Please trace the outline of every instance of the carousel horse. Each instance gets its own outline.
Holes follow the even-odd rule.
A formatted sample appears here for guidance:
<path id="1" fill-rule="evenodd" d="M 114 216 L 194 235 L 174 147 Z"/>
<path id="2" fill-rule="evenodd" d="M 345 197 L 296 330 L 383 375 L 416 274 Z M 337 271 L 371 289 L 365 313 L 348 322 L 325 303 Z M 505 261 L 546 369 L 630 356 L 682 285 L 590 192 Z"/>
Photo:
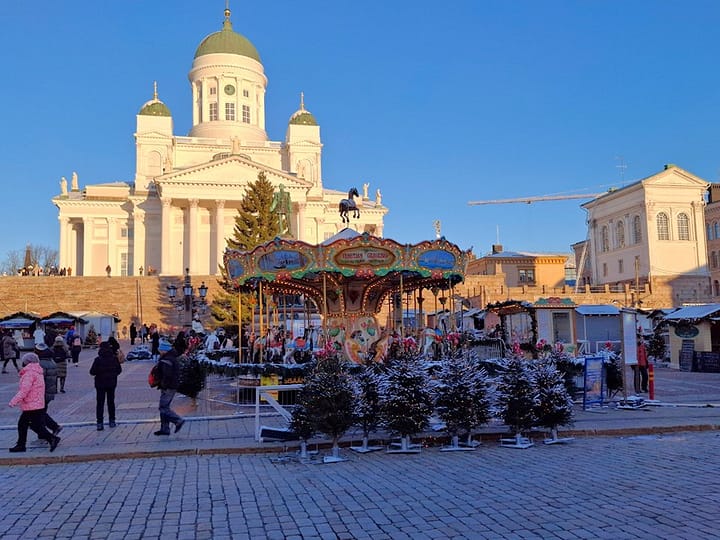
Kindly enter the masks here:
<path id="1" fill-rule="evenodd" d="M 347 199 L 342 199 L 339 204 L 339 212 L 343 223 L 350 223 L 350 218 L 348 214 L 351 210 L 353 213 L 352 217 L 356 219 L 360 217 L 360 212 L 353 198 L 359 196 L 358 190 L 354 187 L 349 190 Z"/>
<path id="2" fill-rule="evenodd" d="M 430 359 L 434 357 L 434 345 L 436 341 L 436 334 L 435 330 L 427 326 L 423 332 L 423 354 L 426 359 Z"/>

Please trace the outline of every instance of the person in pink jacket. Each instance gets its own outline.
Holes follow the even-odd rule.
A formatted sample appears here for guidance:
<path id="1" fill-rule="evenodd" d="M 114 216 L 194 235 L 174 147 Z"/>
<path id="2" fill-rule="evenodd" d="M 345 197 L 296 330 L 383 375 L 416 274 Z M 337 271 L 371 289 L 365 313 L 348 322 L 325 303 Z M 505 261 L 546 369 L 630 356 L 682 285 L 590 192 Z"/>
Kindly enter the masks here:
<path id="1" fill-rule="evenodd" d="M 37 354 L 31 352 L 23 355 L 22 360 L 22 367 L 20 371 L 19 390 L 9 403 L 10 407 L 19 406 L 22 412 L 18 421 L 18 439 L 16 445 L 8 450 L 12 452 L 26 452 L 26 447 L 28 427 L 32 427 L 40 439 L 45 440 L 50 444 L 50 452 L 54 451 L 60 441 L 59 437 L 52 434 L 44 426 L 45 386 L 43 371 Z"/>

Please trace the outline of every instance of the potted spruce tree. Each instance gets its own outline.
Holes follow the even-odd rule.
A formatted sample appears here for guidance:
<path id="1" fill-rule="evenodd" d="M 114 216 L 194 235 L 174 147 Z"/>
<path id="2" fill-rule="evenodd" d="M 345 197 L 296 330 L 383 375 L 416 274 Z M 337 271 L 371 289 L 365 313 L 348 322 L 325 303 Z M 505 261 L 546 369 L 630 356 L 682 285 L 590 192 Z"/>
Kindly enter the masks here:
<path id="1" fill-rule="evenodd" d="M 392 453 L 420 453 L 420 446 L 411 444 L 411 436 L 427 428 L 433 408 L 433 401 L 429 386 L 429 378 L 422 366 L 419 357 L 409 356 L 403 356 L 392 361 L 382 378 L 379 386 L 381 397 L 381 416 L 384 424 L 391 433 L 397 434 L 400 438 L 400 442 L 391 444 L 387 452 Z"/>
<path id="2" fill-rule="evenodd" d="M 369 434 L 377 428 L 380 422 L 381 405 L 379 387 L 380 363 L 371 362 L 364 364 L 359 372 L 355 376 L 355 405 L 354 409 L 355 423 L 363 430 L 362 446 L 351 446 L 351 450 L 360 453 L 365 453 L 380 450 L 381 446 L 369 446 Z"/>
<path id="3" fill-rule="evenodd" d="M 445 424 L 447 433 L 451 438 L 451 445 L 440 450 L 444 451 L 472 450 L 478 445 L 472 439 L 472 431 L 490 420 L 490 396 L 488 375 L 478 362 L 466 358 L 461 355 L 456 355 L 447 359 L 442 366 L 435 389 L 435 407 L 438 415 Z M 461 445 L 459 441 L 461 432 L 467 435 L 465 443 Z"/>
<path id="4" fill-rule="evenodd" d="M 533 442 L 522 434 L 535 425 L 535 399 L 532 376 L 527 364 L 527 360 L 515 357 L 508 360 L 504 371 L 500 376 L 498 387 L 498 412 L 503 421 L 514 433 L 514 438 L 501 438 L 501 446 L 524 449 L 533 446 Z"/>
<path id="5" fill-rule="evenodd" d="M 537 361 L 533 367 L 533 375 L 536 397 L 534 411 L 537 426 L 543 427 L 549 430 L 552 438 L 543 440 L 545 444 L 552 444 L 568 442 L 574 438 L 558 438 L 557 427 L 571 424 L 573 416 L 573 402 L 567 388 L 563 374 L 552 361 Z"/>

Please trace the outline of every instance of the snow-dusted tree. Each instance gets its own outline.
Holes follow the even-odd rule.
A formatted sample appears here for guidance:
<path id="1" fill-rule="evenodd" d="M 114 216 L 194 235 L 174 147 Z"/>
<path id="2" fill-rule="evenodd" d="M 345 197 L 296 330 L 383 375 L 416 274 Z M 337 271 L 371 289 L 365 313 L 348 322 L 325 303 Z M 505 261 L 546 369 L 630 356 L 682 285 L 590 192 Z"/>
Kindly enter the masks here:
<path id="1" fill-rule="evenodd" d="M 489 379 L 485 370 L 473 359 L 466 358 L 462 355 L 456 355 L 446 359 L 438 375 L 438 379 L 435 389 L 435 405 L 438 415 L 445 423 L 446 429 L 452 440 L 451 449 L 459 449 L 459 435 L 463 433 L 467 434 L 467 447 L 472 448 L 472 431 L 485 423 L 490 419 L 490 409 L 491 403 Z"/>
<path id="2" fill-rule="evenodd" d="M 300 459 L 308 459 L 307 446 L 307 442 L 315 434 L 317 430 L 315 422 L 310 413 L 309 405 L 313 398 L 312 388 L 308 389 L 305 385 L 299 392 L 296 400 L 296 404 L 293 410 L 290 425 L 290 429 L 297 435 L 300 440 Z"/>
<path id="3" fill-rule="evenodd" d="M 535 425 L 535 395 L 532 375 L 528 365 L 528 361 L 520 358 L 511 358 L 507 362 L 505 371 L 501 374 L 497 389 L 498 393 L 497 402 L 499 415 L 507 426 L 511 428 L 515 434 L 516 446 L 521 447 L 522 433 Z"/>
<path id="4" fill-rule="evenodd" d="M 391 432 L 399 435 L 401 439 L 401 446 L 400 451 L 405 452 L 411 451 L 410 436 L 426 429 L 433 409 L 433 401 L 428 376 L 421 364 L 420 357 L 402 357 L 392 361 L 381 381 L 379 387 L 381 398 L 381 416 L 384 424 Z"/>
<path id="5" fill-rule="evenodd" d="M 318 362 L 315 368 L 307 377 L 301 393 L 301 403 L 314 429 L 328 435 L 333 441 L 332 455 L 335 460 L 339 459 L 339 439 L 354 422 L 353 408 L 354 400 L 353 381 L 342 363 L 337 356 L 331 356 Z"/>
<path id="6" fill-rule="evenodd" d="M 358 373 L 354 376 L 355 382 L 355 405 L 354 409 L 355 423 L 363 430 L 363 441 L 361 447 L 353 447 L 352 449 L 359 452 L 367 452 L 379 449 L 379 447 L 370 447 L 368 444 L 370 432 L 374 431 L 380 423 L 380 415 L 381 409 L 380 405 L 379 378 L 383 364 L 371 362 L 363 365 Z"/>
<path id="7" fill-rule="evenodd" d="M 541 361 L 533 362 L 532 371 L 536 397 L 534 411 L 536 425 L 547 428 L 551 431 L 551 441 L 558 441 L 557 428 L 571 423 L 573 418 L 573 401 L 567 390 L 563 374 L 552 361 Z"/>

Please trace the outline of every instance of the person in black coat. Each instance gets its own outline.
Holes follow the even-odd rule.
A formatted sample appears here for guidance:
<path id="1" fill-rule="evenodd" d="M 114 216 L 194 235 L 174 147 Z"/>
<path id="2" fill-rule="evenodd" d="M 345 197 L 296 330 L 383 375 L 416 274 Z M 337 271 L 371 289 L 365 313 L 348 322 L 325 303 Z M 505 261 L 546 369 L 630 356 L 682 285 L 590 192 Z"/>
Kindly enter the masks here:
<path id="1" fill-rule="evenodd" d="M 173 346 L 168 342 L 163 340 L 159 344 L 160 359 L 158 364 L 160 379 L 160 383 L 158 387 L 161 392 L 159 403 L 159 408 L 161 424 L 160 430 L 153 432 L 157 436 L 170 435 L 170 423 L 174 424 L 176 433 L 181 429 L 186 421 L 170 408 L 173 399 L 179 386 L 180 378 L 180 368 L 179 357 L 181 353 Z"/>
<path id="2" fill-rule="evenodd" d="M 98 350 L 98 355 L 94 360 L 89 373 L 95 377 L 96 399 L 96 408 L 97 430 L 102 432 L 104 419 L 103 418 L 106 398 L 109 420 L 109 426 L 112 428 L 116 427 L 115 391 L 117 384 L 117 377 L 122 372 L 122 368 L 114 351 L 108 342 L 102 342 Z"/>

